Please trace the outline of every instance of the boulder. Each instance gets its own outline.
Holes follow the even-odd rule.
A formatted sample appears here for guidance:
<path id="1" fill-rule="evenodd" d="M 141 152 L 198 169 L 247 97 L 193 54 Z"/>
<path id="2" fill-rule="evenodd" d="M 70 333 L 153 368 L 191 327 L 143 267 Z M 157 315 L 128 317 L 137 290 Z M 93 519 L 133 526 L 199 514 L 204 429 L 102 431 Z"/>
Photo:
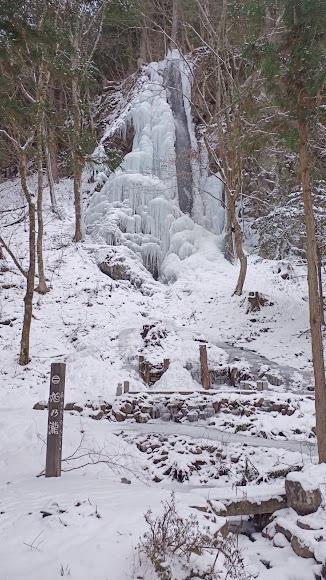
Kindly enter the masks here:
<path id="1" fill-rule="evenodd" d="M 114 280 L 126 280 L 131 281 L 136 287 L 140 285 L 138 282 L 137 278 L 133 276 L 130 270 L 127 265 L 122 262 L 110 262 L 109 256 L 105 261 L 100 263 L 99 266 L 100 270 Z"/>
<path id="2" fill-rule="evenodd" d="M 239 516 L 261 514 L 271 514 L 278 510 L 282 509 L 286 507 L 286 497 L 282 494 L 277 495 L 267 496 L 261 496 L 256 499 L 252 498 L 238 498 L 222 500 L 208 500 L 208 503 L 215 514 L 228 517 L 233 516 Z"/>
<path id="3" fill-rule="evenodd" d="M 282 535 L 290 542 L 291 542 L 293 535 L 292 531 L 286 527 L 287 526 L 283 524 L 282 520 L 277 520 L 275 523 L 275 530 L 277 534 L 281 534 Z"/>
<path id="4" fill-rule="evenodd" d="M 190 422 L 194 422 L 198 421 L 198 412 L 196 411 L 192 411 L 194 412 L 188 412 L 186 416 L 186 420 L 188 420 Z"/>
<path id="5" fill-rule="evenodd" d="M 283 548 L 287 546 L 288 546 L 288 541 L 286 537 L 280 532 L 278 532 L 274 535 L 273 540 L 273 545 L 276 547 Z"/>
<path id="6" fill-rule="evenodd" d="M 40 402 L 35 403 L 33 407 L 34 410 L 43 410 L 47 409 L 47 403 L 43 401 L 38 401 Z"/>
<path id="7" fill-rule="evenodd" d="M 326 579 L 326 563 L 324 563 L 321 570 L 321 577 L 322 579 Z"/>
<path id="8" fill-rule="evenodd" d="M 314 553 L 313 551 L 304 541 L 294 534 L 292 537 L 291 542 L 291 546 L 296 555 L 303 558 L 312 558 L 314 557 Z"/>
<path id="9" fill-rule="evenodd" d="M 150 405 L 144 404 L 140 406 L 140 408 L 141 412 L 147 414 L 151 414 L 152 408 L 152 406 Z"/>
<path id="10" fill-rule="evenodd" d="M 116 421 L 121 422 L 123 422 L 125 420 L 126 416 L 124 413 L 118 410 L 114 410 L 113 413 L 114 418 L 115 416 Z"/>
<path id="11" fill-rule="evenodd" d="M 103 412 L 107 413 L 108 412 L 112 409 L 112 404 L 108 403 L 104 401 L 100 404 L 100 408 Z"/>
<path id="12" fill-rule="evenodd" d="M 131 250 L 125 246 L 121 245 L 117 245 L 115 246 L 108 246 L 104 251 L 100 251 L 97 257 L 97 261 L 99 269 L 113 280 L 117 281 L 122 280 L 128 281 L 136 288 L 141 289 L 143 285 L 153 284 L 153 279 L 142 263 L 138 256 Z"/>
<path id="13" fill-rule="evenodd" d="M 133 407 L 131 403 L 129 402 L 124 402 L 120 408 L 120 411 L 127 415 L 132 413 L 133 409 Z"/>
<path id="14" fill-rule="evenodd" d="M 307 532 L 298 527 L 290 518 L 280 516 L 276 519 L 275 524 L 275 529 L 276 535 L 274 535 L 274 541 L 276 539 L 276 543 L 274 542 L 274 545 L 277 545 L 278 539 L 282 536 L 291 543 L 291 546 L 296 555 L 303 558 L 314 558 L 314 548 L 311 543 L 312 537 L 307 537 Z"/>
<path id="15" fill-rule="evenodd" d="M 307 515 L 316 512 L 321 504 L 322 498 L 320 490 L 317 483 L 313 486 L 305 487 L 299 479 L 299 473 L 296 479 L 292 473 L 287 476 L 285 483 L 285 487 L 288 506 L 292 508 L 300 515 Z"/>
<path id="16" fill-rule="evenodd" d="M 91 416 L 89 417 L 95 420 L 101 420 L 103 418 L 104 414 L 105 413 L 101 410 L 97 413 L 89 415 Z"/>
<path id="17" fill-rule="evenodd" d="M 218 413 L 221 407 L 221 401 L 218 400 L 213 402 L 213 408 L 215 413 Z"/>
<path id="18" fill-rule="evenodd" d="M 69 411 L 75 410 L 74 409 L 74 408 L 76 404 L 76 402 L 69 402 L 68 404 L 67 402 L 64 408 L 64 410 Z"/>
<path id="19" fill-rule="evenodd" d="M 276 533 L 280 533 L 276 531 L 275 521 L 271 521 L 262 531 L 262 536 L 265 538 L 267 538 L 272 541 Z"/>
<path id="20" fill-rule="evenodd" d="M 134 416 L 137 423 L 147 423 L 150 419 L 151 418 L 149 414 L 140 412 L 138 412 L 140 411 L 136 412 Z"/>
<path id="21" fill-rule="evenodd" d="M 315 520 L 315 519 L 304 517 L 306 518 L 298 518 L 297 521 L 297 526 L 302 529 L 305 530 L 315 531 L 323 529 L 323 527 L 320 522 Z"/>
<path id="22" fill-rule="evenodd" d="M 282 385 L 284 381 L 283 380 L 278 374 L 277 372 L 270 371 L 266 373 L 264 378 L 266 378 L 269 383 L 274 386 L 280 386 Z"/>

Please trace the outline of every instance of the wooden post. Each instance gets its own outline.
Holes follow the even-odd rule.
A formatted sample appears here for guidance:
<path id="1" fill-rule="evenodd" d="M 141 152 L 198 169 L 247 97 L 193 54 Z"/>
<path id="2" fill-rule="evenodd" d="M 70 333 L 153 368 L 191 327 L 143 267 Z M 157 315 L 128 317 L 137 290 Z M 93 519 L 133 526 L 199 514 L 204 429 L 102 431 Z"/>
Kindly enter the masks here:
<path id="1" fill-rule="evenodd" d="M 50 392 L 48 404 L 48 418 L 47 441 L 46 466 L 45 473 L 45 477 L 61 477 L 62 444 L 63 424 L 64 400 L 65 379 L 66 363 L 51 363 Z"/>
<path id="2" fill-rule="evenodd" d="M 123 391 L 123 388 L 121 383 L 119 383 L 116 390 L 116 396 L 121 396 Z"/>
<path id="3" fill-rule="evenodd" d="M 141 377 L 141 378 L 145 378 L 143 377 L 144 369 L 144 356 L 140 355 L 139 354 L 138 361 L 139 361 L 138 364 L 139 373 Z"/>
<path id="4" fill-rule="evenodd" d="M 129 381 L 124 381 L 123 386 L 123 391 L 124 393 L 128 393 L 129 391 Z"/>
<path id="5" fill-rule="evenodd" d="M 206 390 L 210 389 L 210 378 L 208 366 L 207 355 L 207 350 L 206 345 L 200 345 L 199 349 L 200 351 L 200 356 L 201 376 L 201 380 L 203 388 Z"/>

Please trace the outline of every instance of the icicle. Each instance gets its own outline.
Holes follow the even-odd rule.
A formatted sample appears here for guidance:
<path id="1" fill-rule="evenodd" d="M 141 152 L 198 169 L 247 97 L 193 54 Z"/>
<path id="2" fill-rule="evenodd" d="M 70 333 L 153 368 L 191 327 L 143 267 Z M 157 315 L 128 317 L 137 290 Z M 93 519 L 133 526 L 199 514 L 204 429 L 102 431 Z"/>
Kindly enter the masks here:
<path id="1" fill-rule="evenodd" d="M 162 258 L 161 250 L 158 244 L 152 243 L 146 243 L 141 246 L 141 250 L 144 266 L 150 271 L 156 279 L 158 276 Z"/>

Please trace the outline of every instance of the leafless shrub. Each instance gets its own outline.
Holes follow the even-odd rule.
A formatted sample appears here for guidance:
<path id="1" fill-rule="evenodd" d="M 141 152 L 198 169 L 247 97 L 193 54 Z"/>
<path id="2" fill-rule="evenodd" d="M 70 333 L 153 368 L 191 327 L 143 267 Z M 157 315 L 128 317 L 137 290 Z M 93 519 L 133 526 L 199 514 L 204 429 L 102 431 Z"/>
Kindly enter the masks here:
<path id="1" fill-rule="evenodd" d="M 163 501 L 163 514 L 159 516 L 154 516 L 151 510 L 147 511 L 144 517 L 148 527 L 138 545 L 138 551 L 140 558 L 143 553 L 151 563 L 157 575 L 160 580 L 174 580 L 173 565 L 178 562 L 178 570 L 182 569 L 186 572 L 182 580 L 188 580 L 195 577 L 207 580 L 249 580 L 250 576 L 246 571 L 241 553 L 237 546 L 237 537 L 233 534 L 229 534 L 224 538 L 220 532 L 214 532 L 208 527 L 202 528 L 196 516 L 192 515 L 183 518 L 176 509 L 174 494 L 172 492 L 170 500 Z M 199 558 L 194 566 L 191 560 L 192 555 L 203 556 L 205 552 L 208 558 Z"/>

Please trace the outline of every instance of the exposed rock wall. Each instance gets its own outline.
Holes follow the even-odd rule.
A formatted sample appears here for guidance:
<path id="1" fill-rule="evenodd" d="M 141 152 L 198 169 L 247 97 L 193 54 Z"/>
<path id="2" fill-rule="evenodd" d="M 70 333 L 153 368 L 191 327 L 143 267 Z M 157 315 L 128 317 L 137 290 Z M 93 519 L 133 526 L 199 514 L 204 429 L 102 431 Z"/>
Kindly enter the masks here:
<path id="1" fill-rule="evenodd" d="M 167 99 L 173 114 L 175 126 L 175 158 L 178 196 L 179 206 L 182 212 L 191 215 L 193 206 L 193 180 L 191 162 L 191 154 L 192 150 L 187 118 L 184 101 L 181 72 L 178 59 L 168 59 L 165 72 L 165 85 L 167 92 Z"/>

